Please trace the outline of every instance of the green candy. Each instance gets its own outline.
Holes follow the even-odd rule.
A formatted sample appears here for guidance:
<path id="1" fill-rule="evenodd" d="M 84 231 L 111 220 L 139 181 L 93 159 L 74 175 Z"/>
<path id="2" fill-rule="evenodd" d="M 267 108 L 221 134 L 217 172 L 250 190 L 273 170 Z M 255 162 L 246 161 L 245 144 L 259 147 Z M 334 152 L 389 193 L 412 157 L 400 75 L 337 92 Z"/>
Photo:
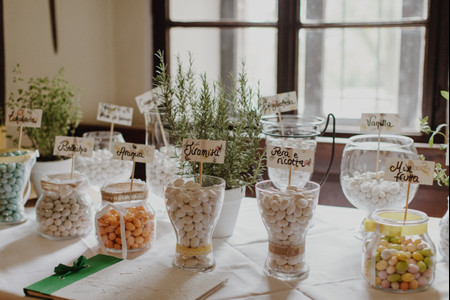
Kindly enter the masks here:
<path id="1" fill-rule="evenodd" d="M 408 262 L 404 261 L 400 261 L 395 265 L 396 271 L 400 273 L 404 273 L 408 270 L 409 266 Z"/>
<path id="2" fill-rule="evenodd" d="M 397 282 L 401 281 L 401 275 L 397 273 L 392 274 L 388 275 L 387 280 L 392 283 L 393 282 Z"/>
<path id="3" fill-rule="evenodd" d="M 433 254 L 430 248 L 427 248 L 420 251 L 420 252 L 424 257 L 428 257 L 433 256 Z"/>
<path id="4" fill-rule="evenodd" d="M 420 262 L 417 262 L 417 266 L 419 267 L 419 272 L 422 273 L 426 271 L 427 267 L 426 263 L 422 261 L 418 261 Z"/>
<path id="5" fill-rule="evenodd" d="M 425 257 L 423 262 L 425 263 L 428 268 L 431 268 L 433 265 L 433 261 L 431 257 Z"/>

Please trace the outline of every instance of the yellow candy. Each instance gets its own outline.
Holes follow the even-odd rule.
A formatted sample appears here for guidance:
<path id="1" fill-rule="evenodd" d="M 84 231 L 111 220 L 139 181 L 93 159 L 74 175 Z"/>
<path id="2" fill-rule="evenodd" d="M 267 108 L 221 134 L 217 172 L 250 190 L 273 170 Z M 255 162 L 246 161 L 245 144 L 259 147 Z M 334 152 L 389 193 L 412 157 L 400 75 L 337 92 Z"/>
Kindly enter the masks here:
<path id="1" fill-rule="evenodd" d="M 414 279 L 414 275 L 410 273 L 406 273 L 402 274 L 402 281 L 407 282 L 412 282 Z"/>
<path id="2" fill-rule="evenodd" d="M 398 261 L 399 260 L 403 261 L 407 261 L 410 257 L 409 258 L 407 253 L 403 251 L 399 251 L 397 254 Z"/>
<path id="3" fill-rule="evenodd" d="M 421 243 L 422 243 L 422 240 L 421 239 L 417 239 L 412 243 L 415 244 L 416 246 Z"/>
<path id="4" fill-rule="evenodd" d="M 388 266 L 388 264 L 386 260 L 380 260 L 376 265 L 376 269 L 380 271 L 385 270 Z"/>
<path id="5" fill-rule="evenodd" d="M 423 255 L 416 251 L 416 253 L 415 251 L 412 255 L 412 258 L 416 260 L 417 261 L 422 261 L 424 259 Z"/>

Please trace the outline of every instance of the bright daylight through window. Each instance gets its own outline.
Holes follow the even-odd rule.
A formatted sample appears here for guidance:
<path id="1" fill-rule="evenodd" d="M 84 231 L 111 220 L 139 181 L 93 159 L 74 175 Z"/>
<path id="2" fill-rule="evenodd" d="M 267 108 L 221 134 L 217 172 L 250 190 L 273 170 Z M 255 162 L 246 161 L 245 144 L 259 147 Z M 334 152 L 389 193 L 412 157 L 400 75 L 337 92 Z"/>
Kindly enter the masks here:
<path id="1" fill-rule="evenodd" d="M 428 111 L 423 109 L 433 104 L 423 104 L 426 67 L 427 36 L 430 2 L 425 0 L 291 0 L 283 2 L 274 0 L 170 0 L 164 9 L 168 17 L 165 27 L 167 38 L 165 50 L 169 50 L 169 60 L 174 67 L 178 55 L 185 61 L 190 51 L 193 55 L 197 73 L 206 72 L 211 79 L 226 78 L 230 72 L 237 73 L 244 59 L 251 84 L 255 85 L 259 80 L 262 96 L 268 96 L 292 90 L 297 90 L 299 104 L 298 113 L 307 115 L 324 116 L 331 112 L 337 117 L 338 131 L 342 133 L 358 132 L 361 113 L 372 112 L 397 113 L 401 116 L 403 133 L 412 135 L 420 133 L 419 119 Z M 289 11 L 294 6 L 295 12 Z"/>

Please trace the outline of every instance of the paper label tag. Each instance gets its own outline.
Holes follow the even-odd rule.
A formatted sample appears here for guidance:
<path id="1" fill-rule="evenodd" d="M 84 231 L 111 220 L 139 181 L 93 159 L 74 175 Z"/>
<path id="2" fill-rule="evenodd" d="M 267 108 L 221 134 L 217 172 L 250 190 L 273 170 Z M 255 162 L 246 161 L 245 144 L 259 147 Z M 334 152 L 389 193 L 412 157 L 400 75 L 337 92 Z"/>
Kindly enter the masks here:
<path id="1" fill-rule="evenodd" d="M 433 178 L 435 166 L 435 161 L 410 160 L 404 159 L 386 158 L 386 166 L 385 171 L 384 180 L 390 181 L 401 182 L 408 182 L 427 185 L 433 185 Z"/>
<path id="2" fill-rule="evenodd" d="M 182 145 L 182 161 L 191 161 L 222 164 L 224 163 L 226 145 L 225 141 L 204 140 L 190 139 L 184 139 Z"/>
<path id="3" fill-rule="evenodd" d="M 267 146 L 267 166 L 270 167 L 290 170 L 300 171 L 313 172 L 314 166 L 314 151 L 310 150 L 289 148 L 290 147 Z"/>
<path id="4" fill-rule="evenodd" d="M 33 127 L 37 128 L 41 127 L 42 113 L 44 112 L 40 109 L 35 109 L 17 108 L 13 109 L 11 108 L 7 108 L 6 113 L 7 116 L 6 121 L 6 126 L 12 126 Z"/>
<path id="5" fill-rule="evenodd" d="M 106 122 L 111 123 L 129 126 L 131 126 L 132 122 L 133 114 L 133 108 L 131 107 L 114 105 L 114 104 L 103 103 L 99 103 L 98 106 L 97 120 Z"/>
<path id="6" fill-rule="evenodd" d="M 275 95 L 275 96 L 262 97 L 260 100 L 260 104 L 262 111 L 264 115 L 276 114 L 279 112 L 285 112 L 295 110 L 297 109 L 297 96 L 295 91 L 291 91 L 293 92 L 289 92 Z"/>
<path id="7" fill-rule="evenodd" d="M 360 128 L 361 132 L 376 132 L 380 131 L 391 132 L 401 132 L 401 117 L 397 114 L 373 113 L 374 114 L 369 113 L 365 113 L 361 115 L 361 119 Z"/>
<path id="8" fill-rule="evenodd" d="M 140 113 L 144 113 L 149 111 L 153 111 L 157 109 L 158 105 L 162 104 L 163 100 L 162 98 L 158 96 L 161 92 L 161 87 L 157 87 L 147 92 L 136 97 L 135 96 L 135 100 L 139 109 Z"/>
<path id="9" fill-rule="evenodd" d="M 55 137 L 54 155 L 69 157 L 72 157 L 77 154 L 84 157 L 91 157 L 92 155 L 94 144 L 94 138 L 83 138 L 77 137 L 59 136 Z"/>
<path id="10" fill-rule="evenodd" d="M 121 160 L 125 160 L 138 162 L 145 163 L 149 163 L 153 162 L 155 146 L 151 145 L 136 144 L 130 143 L 118 143 L 118 142 L 114 144 L 113 159 Z"/>

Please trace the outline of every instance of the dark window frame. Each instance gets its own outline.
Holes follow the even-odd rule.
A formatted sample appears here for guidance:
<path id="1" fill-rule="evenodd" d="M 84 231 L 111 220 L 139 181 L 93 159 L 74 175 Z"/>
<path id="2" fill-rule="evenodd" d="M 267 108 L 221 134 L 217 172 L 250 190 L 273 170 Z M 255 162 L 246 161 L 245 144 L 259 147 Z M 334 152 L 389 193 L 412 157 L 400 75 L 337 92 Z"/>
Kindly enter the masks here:
<path id="1" fill-rule="evenodd" d="M 208 22 L 177 22 L 170 20 L 169 11 L 169 0 L 152 1 L 154 49 L 164 51 L 165 59 L 169 63 L 170 53 L 169 29 L 173 27 L 186 27 L 233 28 L 260 27 L 269 27 L 278 29 L 277 78 L 277 92 L 282 93 L 287 91 L 298 90 L 298 68 L 299 30 L 303 28 L 359 28 L 425 26 L 425 32 L 426 45 L 424 59 L 423 99 L 422 108 L 423 116 L 429 116 L 429 122 L 432 128 L 442 123 L 446 123 L 447 113 L 447 107 L 440 94 L 440 90 L 448 90 L 449 40 L 448 32 L 449 24 L 448 19 L 449 5 L 448 0 L 430 0 L 427 20 L 421 21 L 382 22 L 358 23 L 324 23 L 304 24 L 300 22 L 300 0 L 288 0 L 278 1 L 278 22 L 244 22 L 240 21 Z M 416 142 L 426 142 L 428 138 L 426 134 L 412 135 Z M 338 137 L 348 137 L 352 135 L 347 133 L 338 133 Z M 157 59 L 155 57 L 153 74 L 156 74 Z"/>

